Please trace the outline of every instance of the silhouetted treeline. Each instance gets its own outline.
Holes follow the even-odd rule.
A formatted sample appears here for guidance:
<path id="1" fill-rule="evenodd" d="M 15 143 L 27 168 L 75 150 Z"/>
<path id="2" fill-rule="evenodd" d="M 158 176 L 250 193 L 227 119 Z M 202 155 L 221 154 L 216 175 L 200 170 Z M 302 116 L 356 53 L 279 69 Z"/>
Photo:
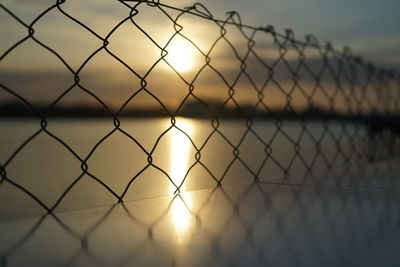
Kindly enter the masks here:
<path id="1" fill-rule="evenodd" d="M 373 135 L 384 130 L 388 130 L 396 135 L 400 135 L 400 114 L 391 114 L 391 115 L 371 113 L 363 114 L 351 114 L 332 112 L 316 106 L 311 105 L 300 110 L 296 110 L 292 108 L 278 109 L 271 109 L 267 111 L 261 111 L 252 106 L 245 105 L 237 107 L 230 107 L 215 101 L 210 101 L 206 103 L 196 102 L 190 102 L 183 105 L 181 109 L 174 113 L 169 112 L 165 110 L 155 108 L 137 109 L 129 109 L 123 110 L 119 113 L 113 112 L 101 107 L 96 107 L 84 105 L 78 106 L 55 106 L 49 109 L 46 105 L 35 105 L 34 110 L 23 103 L 9 102 L 0 105 L 0 118 L 28 118 L 37 117 L 48 118 L 52 117 L 57 118 L 74 118 L 78 119 L 93 118 L 111 118 L 115 116 L 122 117 L 140 117 L 144 118 L 178 116 L 193 118 L 203 118 L 208 119 L 212 118 L 235 119 L 259 119 L 282 120 L 315 120 L 338 121 L 346 121 L 352 123 L 361 123 L 368 127 L 369 133 Z"/>

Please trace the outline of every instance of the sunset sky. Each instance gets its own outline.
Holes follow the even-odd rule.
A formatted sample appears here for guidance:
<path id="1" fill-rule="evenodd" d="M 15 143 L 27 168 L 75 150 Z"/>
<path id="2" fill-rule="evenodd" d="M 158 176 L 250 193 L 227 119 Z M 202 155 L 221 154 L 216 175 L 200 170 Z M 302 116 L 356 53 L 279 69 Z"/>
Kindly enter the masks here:
<path id="1" fill-rule="evenodd" d="M 393 65 L 397 67 L 400 63 L 400 18 L 397 13 L 400 8 L 400 2 L 396 0 L 338 0 L 334 1 L 324 0 L 258 0 L 242 1 L 238 0 L 224 1 L 214 1 L 208 0 L 203 2 L 212 10 L 216 10 L 217 14 L 224 15 L 223 10 L 230 9 L 240 11 L 243 21 L 250 24 L 259 25 L 273 24 L 279 31 L 289 28 L 293 29 L 298 39 L 311 32 L 322 42 L 331 41 L 338 48 L 347 45 L 351 47 L 355 53 L 362 55 L 366 58 L 382 65 Z"/>
<path id="2" fill-rule="evenodd" d="M 213 22 L 185 15 L 178 20 L 183 27 L 182 34 L 195 43 L 197 48 L 180 35 L 173 38 L 167 46 L 168 56 L 149 71 L 155 62 L 160 59 L 161 51 L 175 32 L 172 22 L 160 10 L 141 4 L 138 9 L 139 13 L 134 17 L 134 22 L 154 40 L 152 41 L 129 21 L 120 26 L 109 38 L 108 52 L 101 50 L 79 72 L 80 85 L 94 93 L 108 105 L 119 106 L 140 87 L 140 77 L 146 77 L 146 87 L 164 103 L 177 105 L 187 93 L 188 85 L 205 63 L 205 59 L 201 52 L 206 54 L 220 34 L 219 29 Z M 225 11 L 236 10 L 240 13 L 243 23 L 256 26 L 274 25 L 279 33 L 288 28 L 293 29 L 297 38 L 303 41 L 305 34 L 312 33 L 323 43 L 329 39 L 339 51 L 345 45 L 349 45 L 354 53 L 387 68 L 399 69 L 400 62 L 399 1 L 394 0 L 378 1 L 279 0 L 267 1 L 258 0 L 244 1 L 214 1 L 206 0 L 201 2 L 218 18 L 225 19 Z M 65 65 L 54 55 L 31 40 L 27 40 L 7 55 L 0 63 L 0 82 L 28 100 L 34 102 L 48 102 L 53 100 L 74 83 L 74 77 Z M 34 24 L 34 37 L 57 52 L 73 71 L 77 71 L 91 54 L 102 46 L 102 41 L 61 13 L 59 9 L 53 9 Z M 129 15 L 130 9 L 118 1 L 102 0 L 79 1 L 67 0 L 61 7 L 63 11 L 82 22 L 103 39 L 118 23 Z M 210 54 L 213 66 L 226 78 L 225 83 L 213 70 L 205 69 L 196 79 L 196 92 L 199 96 L 219 100 L 226 98 L 226 83 L 233 84 L 240 68 L 240 62 L 226 42 L 219 42 Z M 50 0 L 30 1 L 6 0 L 1 3 L 28 24 L 55 1 Z M 4 53 L 9 47 L 27 35 L 27 30 L 4 11 L 0 10 L 1 37 L 0 54 Z M 258 34 L 255 38 L 257 44 L 255 49 L 265 60 L 276 59 L 277 50 L 268 34 Z M 237 98 L 246 102 L 257 102 L 257 93 L 251 87 L 249 80 L 243 77 L 235 85 Z M 236 27 L 227 27 L 228 32 L 226 36 L 234 45 L 239 55 L 244 57 L 247 43 Z M 79 89 L 73 89 L 63 99 L 63 104 L 96 103 L 93 98 Z M 248 69 L 256 86 L 261 87 L 265 76 L 265 71 L 254 58 L 248 58 Z M 135 105 L 159 105 L 147 94 L 141 93 L 135 96 Z M 177 2 L 167 1 L 162 2 L 180 7 L 191 6 L 193 2 L 185 0 Z M 281 69 L 278 79 L 284 87 L 287 82 L 288 71 Z M 315 51 L 309 50 L 307 54 L 310 66 L 314 64 Z M 8 100 L 11 96 L 1 89 L 0 99 Z M 120 64 L 110 53 L 122 60 L 126 65 Z M 290 47 L 286 60 L 297 60 L 290 56 Z M 302 80 L 307 88 L 307 77 Z M 178 71 L 181 77 L 174 72 L 171 67 Z M 172 17 L 178 13 L 170 12 Z"/>

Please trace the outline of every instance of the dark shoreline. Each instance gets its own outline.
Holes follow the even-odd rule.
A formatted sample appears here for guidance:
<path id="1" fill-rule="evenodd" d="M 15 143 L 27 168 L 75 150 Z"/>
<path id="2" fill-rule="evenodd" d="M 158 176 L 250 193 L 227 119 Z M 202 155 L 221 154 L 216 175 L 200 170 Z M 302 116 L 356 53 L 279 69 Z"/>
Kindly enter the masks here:
<path id="1" fill-rule="evenodd" d="M 125 110 L 118 114 L 107 111 L 105 108 L 97 108 L 86 106 L 56 107 L 49 110 L 43 106 L 35 106 L 35 111 L 23 104 L 9 103 L 3 103 L 0 107 L 0 119 L 52 118 L 63 119 L 111 119 L 115 117 L 122 118 L 157 118 L 182 117 L 213 120 L 214 119 L 225 119 L 229 120 L 234 119 L 251 120 L 255 119 L 260 120 L 271 120 L 275 121 L 279 120 L 304 121 L 331 121 L 363 124 L 373 133 L 379 132 L 386 130 L 396 135 L 400 135 L 400 114 L 392 114 L 390 115 L 377 113 L 355 114 L 350 114 L 331 112 L 318 107 L 312 106 L 302 110 L 280 110 L 274 109 L 267 112 L 259 112 L 254 110 L 254 107 L 246 106 L 234 109 L 226 107 L 220 111 L 221 104 L 211 103 L 207 108 L 197 103 L 190 103 L 185 106 L 178 113 L 172 114 L 160 109 L 133 109 Z"/>

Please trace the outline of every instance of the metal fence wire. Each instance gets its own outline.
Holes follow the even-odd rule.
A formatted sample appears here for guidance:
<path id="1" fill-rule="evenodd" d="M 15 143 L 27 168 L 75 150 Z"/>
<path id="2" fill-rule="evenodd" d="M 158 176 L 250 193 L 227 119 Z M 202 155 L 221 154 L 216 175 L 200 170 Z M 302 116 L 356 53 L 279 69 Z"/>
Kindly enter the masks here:
<path id="1" fill-rule="evenodd" d="M 137 205 L 133 202 L 97 208 L 95 213 L 62 214 L 48 214 L 38 218 L 32 218 L 27 223 L 23 220 L 3 225 L 5 232 L 23 228 L 22 234 L 8 240 L 0 255 L 0 266 L 22 266 L 27 247 L 34 248 L 36 253 L 29 253 L 29 265 L 46 262 L 39 260 L 49 258 L 48 254 L 57 255 L 61 266 L 134 266 L 139 265 L 162 266 L 261 266 L 269 265 L 296 266 L 324 265 L 329 266 L 361 266 L 368 263 L 366 255 L 374 254 L 384 247 L 385 241 L 398 235 L 398 225 L 394 224 L 398 218 L 398 194 L 367 194 L 354 189 L 335 192 L 310 191 L 306 194 L 299 188 L 257 183 L 253 183 L 238 191 L 221 187 L 213 189 L 204 197 L 204 192 L 193 192 L 202 196 L 196 205 L 191 205 L 186 196 L 177 194 L 168 201 L 160 202 L 156 199 L 146 200 L 156 204 L 158 208 L 152 214 L 143 211 L 148 207 Z M 165 226 L 177 210 L 187 215 L 187 220 L 195 222 L 192 230 L 196 246 L 190 246 L 183 255 L 178 252 L 181 245 L 165 244 L 165 236 L 174 236 L 176 231 L 166 231 Z M 63 250 L 43 240 L 53 240 L 54 236 L 64 236 Z M 232 247 L 232 231 L 238 241 Z M 254 210 L 249 211 L 248 203 L 252 203 Z M 282 193 L 288 197 L 282 203 Z M 317 218 L 321 218 L 320 223 L 313 223 Z M 204 250 L 198 251 L 199 242 Z M 149 258 L 148 249 L 153 253 Z M 342 196 L 333 201 L 334 196 Z"/>
<path id="2" fill-rule="evenodd" d="M 213 184 L 219 186 L 227 182 L 235 167 L 239 166 L 246 174 L 243 180 L 269 183 L 319 187 L 326 185 L 381 188 L 395 191 L 398 187 L 397 158 L 399 154 L 400 75 L 378 68 L 351 53 L 349 47 L 339 52 L 330 43 L 322 44 L 312 35 L 306 36 L 305 40 L 298 40 L 290 29 L 283 34 L 275 31 L 274 26 L 254 27 L 243 24 L 237 11 L 227 12 L 226 19 L 218 19 L 204 6 L 198 3 L 186 8 L 179 8 L 154 1 L 117 1 L 127 13 L 111 29 L 100 33 L 90 22 L 71 12 L 65 7 L 69 1 L 59 0 L 45 9 L 29 22 L 4 4 L 0 4 L 2 15 L 27 32 L 25 36 L 9 45 L 2 53 L 0 59 L 4 66 L 20 52 L 20 48 L 29 42 L 57 59 L 71 82 L 51 100 L 45 95 L 22 92 L 12 85 L 18 76 L 12 76 L 6 67 L 2 67 L 1 84 L 1 123 L 10 130 L 19 117 L 30 117 L 39 127 L 0 161 L 0 187 L 10 187 L 28 196 L 48 212 L 54 211 L 74 188 L 81 186 L 83 180 L 88 179 L 104 188 L 116 202 L 122 202 L 135 185 L 150 169 L 165 180 L 179 192 L 190 179 L 194 169 L 199 168 L 211 178 Z M 24 180 L 12 176 L 11 166 L 31 143 L 43 136 L 62 146 L 80 167 L 80 172 L 69 180 L 61 192 L 50 200 L 43 200 L 42 195 L 24 184 Z M 136 172 L 117 191 L 105 177 L 92 171 L 90 160 L 101 151 L 100 147 L 117 133 L 128 138 L 138 149 L 137 158 L 144 158 L 134 162 Z M 107 118 L 111 129 L 95 142 L 85 154 L 80 152 L 65 138 L 51 128 L 56 118 L 81 117 Z M 121 101 L 110 102 L 102 94 L 117 98 L 115 90 L 99 91 L 86 83 L 85 70 L 102 55 L 106 55 L 123 70 L 115 81 L 125 76 L 136 81 Z M 74 53 L 67 58 L 60 44 L 47 43 L 39 33 L 47 16 L 59 16 L 100 44 L 83 57 L 79 47 L 73 46 L 74 37 L 68 37 Z M 184 135 L 194 153 L 181 181 L 175 180 L 170 172 L 154 156 L 161 143 L 174 130 Z M 150 146 L 144 145 L 126 125 L 125 118 L 136 117 L 169 117 L 168 125 Z M 190 73 L 172 60 L 172 48 L 177 41 L 182 42 L 198 56 Z M 122 29 L 133 29 L 140 38 L 128 45 L 129 60 L 113 47 Z M 205 137 L 199 140 L 177 122 L 183 117 L 197 118 L 207 125 Z M 212 168 L 206 152 L 217 138 L 231 153 L 220 156 L 226 160 L 218 164 L 219 170 Z M 77 90 L 88 98 L 99 108 L 78 108 L 60 104 Z M 140 18 L 141 14 L 149 14 L 154 21 L 165 21 L 162 40 Z M 239 138 L 233 138 L 223 125 L 230 121 L 239 122 L 244 131 L 239 131 Z M 207 45 L 196 39 L 197 22 L 210 25 L 206 32 Z M 247 153 L 245 146 L 250 138 L 262 152 L 258 154 Z M 139 109 L 129 109 L 144 96 L 152 106 Z M 157 76 L 162 65 L 171 77 L 171 83 L 164 75 Z M 142 59 L 147 49 L 153 49 L 157 56 Z M 139 67 L 135 60 L 145 61 L 146 67 Z M 209 80 L 206 91 L 200 81 Z M 297 125 L 295 134 L 289 129 L 293 123 Z M 267 132 L 261 124 L 272 125 Z M 185 25 L 186 21 L 193 19 L 196 23 Z M 177 83 L 179 88 L 167 93 Z M 76 59 L 81 60 L 81 64 L 72 64 Z M 101 164 L 111 167 L 111 161 Z M 283 143 L 290 148 L 283 151 Z"/>

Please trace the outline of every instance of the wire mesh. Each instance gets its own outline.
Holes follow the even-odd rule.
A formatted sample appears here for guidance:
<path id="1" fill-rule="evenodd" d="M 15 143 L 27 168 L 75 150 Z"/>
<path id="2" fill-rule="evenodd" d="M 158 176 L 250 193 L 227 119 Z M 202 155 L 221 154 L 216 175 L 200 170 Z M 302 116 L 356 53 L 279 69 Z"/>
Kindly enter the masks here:
<path id="1" fill-rule="evenodd" d="M 398 194 L 350 189 L 330 190 L 316 190 L 312 187 L 305 192 L 304 188 L 273 185 L 262 183 L 254 183 L 243 187 L 231 187 L 177 194 L 163 199 L 151 199 L 97 208 L 85 213 L 80 211 L 55 215 L 51 214 L 3 224 L 2 228 L 6 243 L 2 241 L 1 266 L 57 265 L 64 266 L 212 266 L 261 266 L 265 265 L 296 266 L 322 265 L 327 266 L 380 266 L 383 262 L 388 266 L 396 266 L 400 260 L 395 255 L 400 233 L 397 222 L 399 217 Z M 9 232 L 19 232 L 10 238 Z M 60 239 L 63 246 L 59 250 Z"/>
<path id="2" fill-rule="evenodd" d="M 12 118 L 32 118 L 37 128 L 4 157 L 0 166 L 0 187 L 14 188 L 38 204 L 47 212 L 52 212 L 86 179 L 105 190 L 104 199 L 122 203 L 128 194 L 150 170 L 169 184 L 178 192 L 192 179 L 191 175 L 198 167 L 217 187 L 225 183 L 240 168 L 240 181 L 260 181 L 272 184 L 289 184 L 301 186 L 350 186 L 358 188 L 382 188 L 389 191 L 398 189 L 397 159 L 399 151 L 400 78 L 398 74 L 378 68 L 351 53 L 349 47 L 339 52 L 330 43 L 320 44 L 311 34 L 303 40 L 296 39 L 293 32 L 288 30 L 283 34 L 276 32 L 273 26 L 254 27 L 243 24 L 237 11 L 228 12 L 225 19 L 216 19 L 204 5 L 198 3 L 182 9 L 155 1 L 117 1 L 127 13 L 111 29 L 101 33 L 93 28 L 89 22 L 70 12 L 65 6 L 69 1 L 53 2 L 28 23 L 4 4 L 0 4 L 4 15 L 28 33 L 5 49 L 0 58 L 3 63 L 17 54 L 25 43 L 31 42 L 57 60 L 71 81 L 51 99 L 46 95 L 22 92 L 11 83 L 19 78 L 3 70 L 1 88 L 4 97 L 1 108 L 4 128 L 15 131 Z M 40 189 L 33 189 L 10 171 L 20 155 L 34 142 L 44 136 L 66 151 L 80 169 L 68 182 L 57 185 L 52 198 L 44 200 L 42 191 L 53 190 L 47 184 L 39 184 Z M 91 160 L 101 153 L 101 147 L 116 134 L 126 137 L 138 152 L 134 155 L 134 173 L 117 189 L 105 174 L 92 171 Z M 73 53 L 67 57 L 62 47 L 43 41 L 40 34 L 41 22 L 53 14 L 63 18 L 100 44 L 83 57 L 72 41 Z M 128 93 L 116 103 L 108 100 L 118 93 L 114 90 L 103 92 L 87 85 L 85 71 L 101 54 L 106 54 L 123 70 L 125 75 L 134 80 Z M 52 127 L 61 118 L 82 118 L 104 118 L 110 128 L 83 154 L 59 131 Z M 176 180 L 171 173 L 155 156 L 163 141 L 173 132 L 181 134 L 193 151 L 189 164 L 180 180 Z M 164 117 L 169 121 L 151 145 L 144 145 L 124 121 L 132 117 Z M 181 42 L 198 57 L 190 74 L 173 58 L 175 42 Z M 120 31 L 125 28 L 135 30 L 135 36 L 141 36 L 127 52 L 134 57 L 129 60 L 113 46 Z M 142 14 L 154 16 L 167 23 L 163 42 L 138 17 Z M 182 117 L 195 118 L 205 122 L 203 139 L 198 140 L 179 122 Z M 95 103 L 97 108 L 63 106 L 62 102 L 78 91 Z M 207 30 L 208 46 L 199 41 L 191 30 L 195 23 L 184 25 L 187 18 L 210 24 Z M 212 154 L 207 150 L 218 141 L 225 147 L 226 154 Z M 150 108 L 129 109 L 144 96 Z M 227 124 L 233 121 L 240 124 L 241 130 L 226 130 Z M 158 73 L 162 65 L 170 72 L 170 80 Z M 155 56 L 147 58 L 145 49 L 153 49 Z M 135 59 L 145 62 L 146 68 L 137 67 Z M 110 161 L 101 163 L 107 168 L 113 166 Z M 180 90 L 168 92 L 177 83 Z M 34 73 L 28 82 L 41 74 Z M 152 134 L 148 127 L 142 133 Z M 247 146 L 250 139 L 254 146 Z M 72 36 L 66 40 L 76 41 Z M 201 80 L 210 80 L 202 85 Z M 46 166 L 52 165 L 51 159 Z"/>

